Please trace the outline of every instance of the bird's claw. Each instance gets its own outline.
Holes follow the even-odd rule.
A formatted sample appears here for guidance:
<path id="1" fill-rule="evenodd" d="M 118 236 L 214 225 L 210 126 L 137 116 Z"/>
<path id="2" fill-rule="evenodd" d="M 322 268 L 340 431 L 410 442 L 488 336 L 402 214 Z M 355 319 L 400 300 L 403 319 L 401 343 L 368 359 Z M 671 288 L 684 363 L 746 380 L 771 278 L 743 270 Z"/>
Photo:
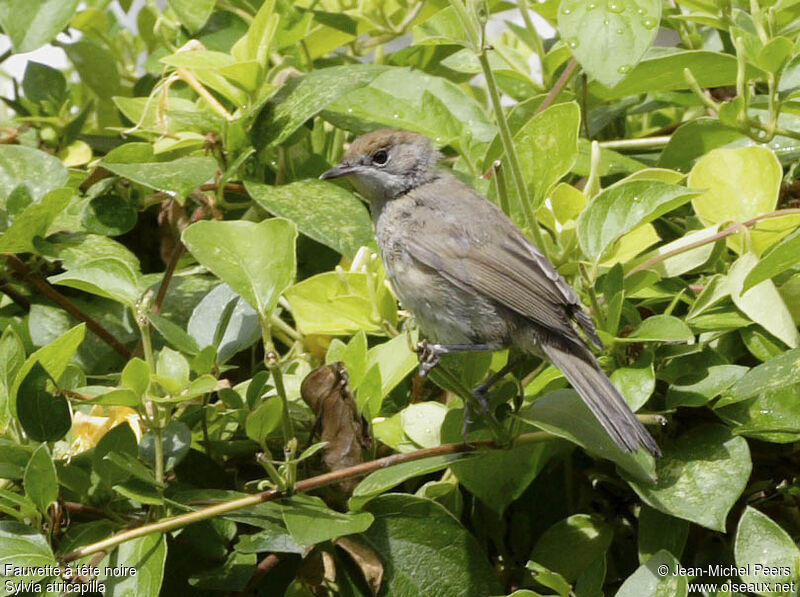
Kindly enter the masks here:
<path id="1" fill-rule="evenodd" d="M 438 344 L 431 344 L 424 340 L 417 343 L 416 350 L 419 361 L 419 377 L 426 377 L 428 373 L 438 365 L 444 352 Z"/>

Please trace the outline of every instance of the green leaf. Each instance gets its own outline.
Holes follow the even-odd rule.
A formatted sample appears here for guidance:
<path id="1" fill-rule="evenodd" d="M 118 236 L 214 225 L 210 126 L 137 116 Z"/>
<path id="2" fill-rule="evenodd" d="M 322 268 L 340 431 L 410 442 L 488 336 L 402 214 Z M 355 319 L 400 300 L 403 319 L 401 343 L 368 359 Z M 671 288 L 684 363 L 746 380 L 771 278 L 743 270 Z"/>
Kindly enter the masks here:
<path id="1" fill-rule="evenodd" d="M 692 243 L 707 239 L 717 233 L 719 227 L 715 225 L 704 229 L 687 232 L 684 236 L 657 248 L 630 263 L 630 268 L 657 256 L 661 256 L 681 248 L 681 252 L 652 265 L 648 269 L 656 272 L 663 277 L 677 277 L 706 263 L 714 252 L 715 247 L 714 243 L 707 243 L 701 246 L 686 251 L 682 248 Z"/>
<path id="2" fill-rule="evenodd" d="M 743 138 L 742 132 L 722 124 L 717 118 L 699 118 L 683 124 L 672 134 L 669 141 L 662 152 L 658 163 L 660 167 L 671 168 L 683 172 L 689 171 L 695 160 L 715 149 Z"/>
<path id="3" fill-rule="evenodd" d="M 607 87 L 613 87 L 630 73 L 653 42 L 658 31 L 661 15 L 661 3 L 657 0 L 614 0 L 607 2 L 584 2 L 580 0 L 563 0 L 560 5 L 558 17 L 558 27 L 562 38 L 585 71 Z"/>
<path id="4" fill-rule="evenodd" d="M 185 458 L 191 448 L 192 433 L 188 426 L 180 421 L 171 421 L 166 427 L 161 430 L 161 440 L 165 471 L 171 470 Z M 138 448 L 139 458 L 154 467 L 156 450 L 156 434 L 149 430 L 142 438 Z"/>
<path id="5" fill-rule="evenodd" d="M 353 194 L 338 186 L 324 181 L 309 180 L 295 182 L 281 186 L 267 185 L 251 182 L 246 183 L 247 191 L 258 204 L 274 215 L 291 220 L 296 224 L 300 232 L 313 239 L 332 248 L 347 257 L 353 258 L 360 247 L 373 244 L 372 224 L 365 206 Z"/>
<path id="6" fill-rule="evenodd" d="M 671 315 L 659 314 L 644 319 L 640 325 L 630 334 L 623 338 L 616 338 L 615 342 L 679 342 L 692 343 L 694 340 L 694 335 L 689 326 L 680 319 Z"/>
<path id="7" fill-rule="evenodd" d="M 578 131 L 580 123 L 580 109 L 575 101 L 552 106 L 531 118 L 515 135 L 515 144 L 527 185 L 533 201 L 533 208 L 538 210 L 553 185 L 569 172 L 575 164 L 578 152 L 577 143 Z"/>
<path id="8" fill-rule="evenodd" d="M 547 431 L 576 443 L 591 453 L 612 461 L 636 477 L 644 479 L 651 479 L 655 477 L 655 463 L 653 457 L 643 449 L 633 453 L 624 451 L 616 445 L 575 391 L 567 389 L 551 392 L 539 398 L 529 407 L 520 412 L 520 418 Z"/>
<path id="9" fill-rule="evenodd" d="M 59 486 L 56 470 L 48 448 L 46 444 L 41 444 L 32 454 L 25 471 L 23 481 L 26 496 L 35 504 L 41 513 L 47 514 L 50 505 L 58 500 Z"/>
<path id="10" fill-rule="evenodd" d="M 752 467 L 748 445 L 744 438 L 733 436 L 726 427 L 714 424 L 694 427 L 679 437 L 662 445 L 664 456 L 656 461 L 656 471 L 657 479 L 655 483 L 645 483 L 629 478 L 630 484 L 645 503 L 667 514 L 690 521 L 717 531 L 724 531 L 727 513 L 739 498 L 747 483 Z"/>
<path id="11" fill-rule="evenodd" d="M 246 553 L 273 552 L 303 554 L 307 548 L 298 545 L 286 531 L 286 530 L 275 524 L 273 528 L 269 528 L 253 534 L 239 536 L 239 541 L 233 546 L 237 552 Z"/>
<path id="12" fill-rule="evenodd" d="M 12 224 L 0 237 L 0 251 L 12 253 L 38 252 L 35 247 L 33 241 L 38 236 L 44 237 L 54 220 L 67 207 L 75 192 L 68 188 L 61 188 L 48 193 L 39 201 L 29 205 L 15 217 Z"/>
<path id="13" fill-rule="evenodd" d="M 281 421 L 283 410 L 281 399 L 276 396 L 264 401 L 248 414 L 245 425 L 245 430 L 248 437 L 264 446 L 267 437 L 278 425 Z"/>
<path id="14" fill-rule="evenodd" d="M 255 126 L 256 135 L 271 146 L 279 145 L 287 139 L 302 125 L 347 92 L 369 84 L 376 76 L 385 71 L 388 67 L 370 64 L 339 66 L 316 70 L 301 77 L 291 78 L 270 101 L 264 108 L 259 116 Z"/>
<path id="15" fill-rule="evenodd" d="M 122 197 L 114 193 L 109 193 L 94 198 L 85 205 L 81 218 L 82 223 L 89 232 L 107 236 L 119 236 L 131 230 L 136 225 L 138 218 L 138 212 Z"/>
<path id="16" fill-rule="evenodd" d="M 599 517 L 582 514 L 576 514 L 562 520 L 550 527 L 540 536 L 533 549 L 530 558 L 554 572 L 558 573 L 569 582 L 574 582 L 586 568 L 599 558 L 602 558 L 609 547 L 613 538 L 612 528 Z"/>
<path id="17" fill-rule="evenodd" d="M 22 184 L 28 191 L 34 202 L 44 197 L 47 193 L 63 186 L 67 181 L 67 171 L 61 161 L 46 152 L 20 145 L 1 145 L 0 150 L 0 204 L 4 204 L 13 191 Z"/>
<path id="18" fill-rule="evenodd" d="M 488 146 L 496 136 L 496 128 L 481 105 L 457 85 L 446 79 L 408 68 L 390 67 L 379 74 L 366 85 L 350 91 L 326 107 L 322 116 L 341 128 L 361 133 L 375 129 L 379 125 L 416 131 L 430 137 L 437 146 L 449 144 L 476 162 L 482 160 Z"/>
<path id="19" fill-rule="evenodd" d="M 742 290 L 746 291 L 764 281 L 774 277 L 800 264 L 800 230 L 797 230 L 773 246 L 752 268 L 744 280 Z"/>
<path id="20" fill-rule="evenodd" d="M 735 305 L 753 321 L 792 348 L 800 346 L 800 335 L 789 311 L 784 301 L 771 280 L 765 280 L 745 291 L 743 289 L 745 280 L 758 263 L 758 257 L 751 252 L 744 253 L 730 268 L 729 275 L 731 297 Z"/>
<path id="21" fill-rule="evenodd" d="M 612 372 L 610 379 L 620 392 L 630 407 L 634 412 L 643 406 L 651 396 L 655 388 L 655 378 L 653 366 L 653 353 L 648 351 L 642 354 L 640 358 L 630 366 L 618 368 Z"/>
<path id="22" fill-rule="evenodd" d="M 288 289 L 285 294 L 298 328 L 304 334 L 342 335 L 355 333 L 361 330 L 369 334 L 385 334 L 384 321 L 397 321 L 396 302 L 384 285 L 374 288 L 374 274 L 366 272 L 343 272 L 335 271 L 321 273 L 301 281 Z"/>
<path id="23" fill-rule="evenodd" d="M 121 373 L 120 385 L 133 391 L 139 398 L 145 393 L 149 385 L 151 372 L 148 364 L 140 358 L 134 357 L 126 364 Z"/>
<path id="24" fill-rule="evenodd" d="M 419 447 L 426 448 L 436 447 L 442 443 L 441 436 L 441 428 L 448 410 L 446 406 L 437 402 L 424 402 L 416 404 L 410 404 L 400 412 L 402 428 L 406 436 Z"/>
<path id="25" fill-rule="evenodd" d="M 610 100 L 634 95 L 684 89 L 689 89 L 683 70 L 689 68 L 702 88 L 732 85 L 736 83 L 737 62 L 735 56 L 705 50 L 677 51 L 672 48 L 653 48 L 647 57 L 640 62 L 628 74 L 626 78 L 612 88 L 607 87 L 598 82 L 589 85 L 589 92 L 603 99 Z M 748 74 L 754 74 L 755 69 L 748 68 Z"/>
<path id="26" fill-rule="evenodd" d="M 790 443 L 800 439 L 800 413 L 796 407 L 800 399 L 800 384 L 796 382 L 781 388 L 761 391 L 756 397 L 725 405 L 721 399 L 715 406 L 715 412 L 728 423 L 734 426 L 735 433 L 765 441 L 779 443 Z"/>
<path id="27" fill-rule="evenodd" d="M 762 146 L 715 149 L 697 161 L 688 176 L 687 185 L 703 192 L 692 199 L 693 208 L 705 225 L 741 222 L 775 209 L 782 177 L 782 169 L 779 161 L 771 150 Z M 782 237 L 779 233 L 754 230 L 750 232 L 754 250 L 759 253 Z M 731 235 L 726 240 L 728 246 L 740 254 L 744 251 L 741 235 Z"/>
<path id="28" fill-rule="evenodd" d="M 66 28 L 75 13 L 80 0 L 7 0 L 0 4 L 0 22 L 4 31 L 10 38 L 14 52 L 19 53 L 29 52 L 42 46 L 54 39 L 59 32 Z"/>
<path id="29" fill-rule="evenodd" d="M 477 595 L 502 595 L 502 589 L 487 556 L 476 539 L 442 505 L 430 500 L 402 494 L 391 494 L 377 497 L 367 504 L 366 509 L 374 515 L 375 521 L 363 536 L 384 564 L 384 576 L 382 590 L 388 595 L 424 595 L 428 597 L 471 597 Z"/>
<path id="30" fill-rule="evenodd" d="M 797 382 L 800 365 L 800 349 L 792 349 L 759 365 L 751 370 L 728 389 L 715 407 L 726 406 L 741 401 L 756 397 L 763 392 L 782 389 Z"/>
<path id="31" fill-rule="evenodd" d="M 478 459 L 483 456 L 475 453 L 461 453 L 444 455 L 403 463 L 375 471 L 363 479 L 355 489 L 349 503 L 351 509 L 360 509 L 371 499 L 409 479 L 440 471 L 460 461 Z"/>
<path id="32" fill-rule="evenodd" d="M 293 223 L 278 217 L 257 223 L 245 221 L 200 221 L 185 229 L 182 236 L 185 245 L 198 261 L 225 282 L 253 306 L 262 318 L 267 318 L 277 303 L 279 297 L 290 285 L 295 275 L 296 264 L 295 251 L 296 228 Z"/>
<path id="33" fill-rule="evenodd" d="M 66 80 L 63 74 L 58 70 L 47 65 L 32 61 L 29 61 L 26 67 L 22 85 L 25 96 L 33 102 L 37 102 L 50 101 L 59 106 L 63 100 L 67 90 Z"/>
<path id="34" fill-rule="evenodd" d="M 723 393 L 748 371 L 747 367 L 736 365 L 722 364 L 709 366 L 701 371 L 689 373 L 670 385 L 665 398 L 666 408 L 673 408 L 677 406 L 701 406 Z"/>
<path id="35" fill-rule="evenodd" d="M 656 555 L 660 550 L 664 550 L 678 557 L 682 554 L 689 532 L 689 525 L 687 521 L 672 517 L 644 504 L 640 511 L 638 525 L 638 550 L 640 563 L 647 562 L 651 557 Z"/>
<path id="36" fill-rule="evenodd" d="M 200 30 L 206 22 L 214 9 L 215 4 L 215 0 L 168 0 L 169 6 L 174 10 L 180 21 L 190 32 L 194 33 Z"/>
<path id="37" fill-rule="evenodd" d="M 626 579 L 616 594 L 616 597 L 688 597 L 688 577 L 672 573 L 681 565 L 674 556 L 665 550 L 661 550 L 651 557 Z"/>
<path id="38" fill-rule="evenodd" d="M 159 353 L 156 364 L 156 373 L 161 378 L 167 378 L 173 381 L 181 390 L 187 386 L 189 382 L 190 372 L 190 367 L 186 358 L 181 353 L 164 346 Z"/>
<path id="39" fill-rule="evenodd" d="M 155 533 L 127 541 L 120 545 L 97 564 L 101 571 L 110 568 L 128 567 L 137 570 L 135 575 L 108 576 L 102 575 L 98 578 L 106 586 L 105 597 L 128 597 L 132 595 L 159 595 L 164 573 L 164 569 L 167 553 L 167 544 L 164 535 Z"/>
<path id="40" fill-rule="evenodd" d="M 612 244 L 624 234 L 645 223 L 650 222 L 685 203 L 698 193 L 680 186 L 649 180 L 623 181 L 605 189 L 593 199 L 578 219 L 578 237 L 583 253 L 597 262 Z"/>
<path id="41" fill-rule="evenodd" d="M 84 36 L 74 43 L 61 46 L 64 50 L 80 76 L 81 81 L 92 91 L 96 94 L 105 107 L 113 109 L 111 98 L 121 93 L 121 79 L 116 60 L 108 46 L 98 40 L 88 36 Z"/>
<path id="42" fill-rule="evenodd" d="M 139 279 L 138 272 L 131 269 L 129 265 L 115 257 L 109 258 L 100 258 L 69 268 L 63 273 L 48 277 L 50 283 L 63 285 L 117 301 L 132 308 L 140 298 Z"/>
<path id="43" fill-rule="evenodd" d="M 15 583 L 23 581 L 28 582 L 41 579 L 43 575 L 30 574 L 33 568 L 49 566 L 58 566 L 54 555 L 46 538 L 30 526 L 12 521 L 2 520 L 0 524 L 0 569 L 4 574 L 0 575 L 5 587 L 5 582 L 11 580 Z M 8 570 L 5 566 L 20 567 L 18 574 L 12 569 Z M 5 572 L 11 573 L 6 577 Z"/>
<path id="44" fill-rule="evenodd" d="M 187 325 L 187 331 L 190 337 L 194 339 L 198 347 L 215 346 L 217 363 L 224 363 L 235 354 L 251 346 L 262 337 L 257 312 L 227 284 L 219 284 L 208 292 L 195 307 Z"/>
<path id="45" fill-rule="evenodd" d="M 379 372 L 380 390 L 376 396 L 372 396 L 366 405 L 361 391 L 357 397 L 359 408 L 362 412 L 366 407 L 368 416 L 375 416 L 379 413 L 383 398 L 399 384 L 418 364 L 417 354 L 409 348 L 409 338 L 402 334 L 386 342 L 376 345 L 369 349 L 367 356 L 365 381 L 361 384 L 366 386 L 366 378 L 369 378 L 370 372 L 374 367 Z"/>
<path id="46" fill-rule="evenodd" d="M 280 501 L 283 517 L 286 527 L 294 540 L 300 545 L 313 545 L 347 535 L 364 532 L 369 528 L 374 519 L 373 515 L 366 512 L 354 513 L 343 513 L 330 509 L 320 497 L 299 494 Z"/>
<path id="47" fill-rule="evenodd" d="M 163 191 L 181 203 L 197 187 L 214 179 L 218 168 L 216 160 L 209 157 L 183 157 L 168 162 L 123 163 L 119 162 L 109 162 L 108 158 L 102 162 L 102 166 L 112 172 L 127 179 L 158 191 Z"/>
<path id="48" fill-rule="evenodd" d="M 745 510 L 737 527 L 734 551 L 736 566 L 745 568 L 746 573 L 739 575 L 743 583 L 757 583 L 761 586 L 767 585 L 768 590 L 756 590 L 755 594 L 764 596 L 785 595 L 789 591 L 781 588 L 790 583 L 796 584 L 800 577 L 800 552 L 794 541 L 784 529 L 766 515 L 749 506 Z"/>
<path id="49" fill-rule="evenodd" d="M 60 378 L 78 347 L 82 342 L 85 336 L 85 324 L 82 323 L 74 327 L 49 344 L 32 353 L 25 361 L 17 373 L 10 393 L 12 409 L 12 414 L 16 414 L 15 406 L 19 388 L 25 378 L 38 362 L 54 380 Z"/>
<path id="50" fill-rule="evenodd" d="M 109 487 L 125 481 L 132 475 L 127 471 L 106 458 L 109 453 L 113 453 L 135 457 L 138 453 L 137 440 L 133 431 L 127 421 L 117 425 L 103 435 L 96 445 L 92 455 L 92 469 Z"/>
<path id="51" fill-rule="evenodd" d="M 60 440 L 69 430 L 72 423 L 72 417 L 67 399 L 60 395 L 54 395 L 47 391 L 46 387 L 50 376 L 40 362 L 34 362 L 30 369 L 22 380 L 18 387 L 16 404 L 17 418 L 30 439 L 43 442 Z"/>
<path id="52" fill-rule="evenodd" d="M 431 17 L 413 28 L 413 45 L 428 45 L 451 44 L 463 46 L 468 49 L 472 45 L 466 35 L 466 31 L 453 7 L 447 7 L 438 11 Z"/>

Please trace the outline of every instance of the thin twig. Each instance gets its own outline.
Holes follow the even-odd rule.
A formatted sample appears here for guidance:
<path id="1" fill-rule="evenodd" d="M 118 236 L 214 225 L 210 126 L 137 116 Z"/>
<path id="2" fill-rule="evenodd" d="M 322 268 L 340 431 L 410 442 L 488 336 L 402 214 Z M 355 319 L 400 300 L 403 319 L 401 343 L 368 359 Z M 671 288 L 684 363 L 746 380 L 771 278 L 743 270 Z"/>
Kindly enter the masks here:
<path id="1" fill-rule="evenodd" d="M 288 493 L 272 489 L 214 505 L 120 532 L 105 539 L 79 548 L 63 556 L 60 561 L 69 562 L 102 551 L 108 551 L 127 541 L 154 533 L 162 533 L 261 503 L 287 497 Z M 307 491 L 371 473 L 384 468 L 435 456 L 472 452 L 478 447 L 493 448 L 498 447 L 494 440 L 479 440 L 470 444 L 462 443 L 445 444 L 436 447 L 418 450 L 413 452 L 396 454 L 299 481 L 294 487 L 294 493 Z M 542 431 L 523 434 L 513 442 L 513 446 L 540 442 L 555 439 L 555 435 Z"/>
<path id="2" fill-rule="evenodd" d="M 253 590 L 256 586 L 261 578 L 277 565 L 280 560 L 279 556 L 273 553 L 268 555 L 259 562 L 247 585 L 248 590 Z"/>
<path id="3" fill-rule="evenodd" d="M 83 311 L 58 291 L 45 280 L 34 274 L 26 264 L 15 255 L 7 253 L 3 255 L 11 267 L 42 294 L 60 306 L 78 320 L 84 322 L 91 331 L 110 346 L 125 359 L 130 359 L 133 353 L 91 316 Z"/>
<path id="4" fill-rule="evenodd" d="M 30 310 L 31 304 L 28 298 L 19 292 L 11 285 L 7 283 L 2 283 L 0 286 L 0 292 L 5 294 L 16 304 L 26 312 Z"/>
<path id="5" fill-rule="evenodd" d="M 151 313 L 156 315 L 160 312 L 168 290 L 169 285 L 173 276 L 179 260 L 185 251 L 185 247 L 179 240 L 173 250 L 157 294 L 151 309 Z"/>
<path id="6" fill-rule="evenodd" d="M 738 222 L 711 236 L 704 238 L 655 256 L 639 264 L 626 273 L 626 278 L 637 272 L 648 269 L 654 265 L 674 256 L 705 245 L 718 241 L 734 234 L 740 231 L 742 227 L 750 228 L 754 226 L 762 220 L 776 218 L 796 214 L 800 214 L 800 208 L 789 208 L 765 213 L 743 222 Z"/>
<path id="7" fill-rule="evenodd" d="M 578 64 L 576 60 L 572 58 L 547 95 L 535 112 L 537 114 L 543 111 L 549 107 L 569 80 Z"/>

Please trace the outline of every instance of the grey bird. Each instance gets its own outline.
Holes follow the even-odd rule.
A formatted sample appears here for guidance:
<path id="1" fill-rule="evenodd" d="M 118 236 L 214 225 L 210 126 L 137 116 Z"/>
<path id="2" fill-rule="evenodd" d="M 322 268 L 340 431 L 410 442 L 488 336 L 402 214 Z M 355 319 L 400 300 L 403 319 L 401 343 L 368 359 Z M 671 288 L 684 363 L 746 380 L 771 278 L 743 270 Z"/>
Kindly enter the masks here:
<path id="1" fill-rule="evenodd" d="M 544 355 L 559 368 L 616 444 L 628 452 L 643 447 L 655 455 L 660 455 L 659 447 L 600 367 L 573 324 L 577 325 L 594 345 L 603 348 L 590 317 L 584 311 L 577 295 L 542 253 L 498 207 L 436 163 L 441 156 L 429 139 L 419 133 L 383 128 L 354 139 L 340 164 L 319 176 L 323 179 L 347 177 L 357 191 L 370 202 L 376 237 L 388 277 L 402 305 L 413 314 L 425 336 L 437 344 L 428 345 L 421 369 L 424 373 L 437 362 L 439 355 L 454 351 L 493 350 L 512 347 L 530 354 Z"/>

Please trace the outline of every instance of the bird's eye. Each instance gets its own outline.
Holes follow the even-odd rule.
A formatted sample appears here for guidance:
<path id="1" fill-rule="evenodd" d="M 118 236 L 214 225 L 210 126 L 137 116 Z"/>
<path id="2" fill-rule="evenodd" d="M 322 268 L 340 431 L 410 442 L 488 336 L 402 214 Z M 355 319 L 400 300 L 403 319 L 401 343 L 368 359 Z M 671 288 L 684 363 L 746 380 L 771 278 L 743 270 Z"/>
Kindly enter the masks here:
<path id="1" fill-rule="evenodd" d="M 373 163 L 379 166 L 383 166 L 388 162 L 389 158 L 388 152 L 385 150 L 379 150 L 373 154 L 372 159 Z"/>

